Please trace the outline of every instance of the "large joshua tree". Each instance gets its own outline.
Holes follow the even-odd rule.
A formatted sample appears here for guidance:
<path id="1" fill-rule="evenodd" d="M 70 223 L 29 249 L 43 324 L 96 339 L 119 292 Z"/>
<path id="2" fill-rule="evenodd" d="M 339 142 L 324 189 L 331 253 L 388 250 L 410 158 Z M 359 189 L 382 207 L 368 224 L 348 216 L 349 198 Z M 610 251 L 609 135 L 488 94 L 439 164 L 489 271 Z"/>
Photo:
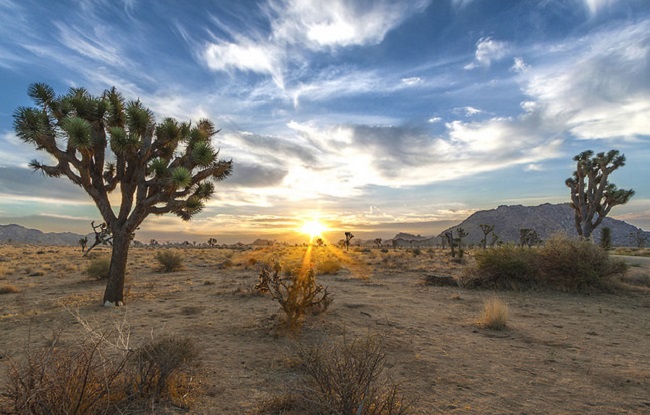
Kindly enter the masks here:
<path id="1" fill-rule="evenodd" d="M 606 153 L 602 152 L 595 155 L 590 149 L 577 155 L 572 159 L 578 164 L 572 176 L 565 181 L 571 192 L 571 205 L 574 210 L 575 224 L 579 236 L 583 238 L 589 238 L 594 230 L 603 220 L 614 206 L 626 204 L 634 194 L 634 190 L 618 189 L 616 185 L 608 182 L 609 175 L 617 169 L 625 165 L 625 156 L 620 154 L 618 150 L 611 150 Z"/>
<path id="2" fill-rule="evenodd" d="M 112 235 L 112 252 L 109 276 L 103 299 L 103 305 L 121 305 L 123 301 L 124 282 L 129 245 L 137 228 L 149 214 L 173 213 L 185 220 L 189 220 L 204 207 L 204 202 L 211 197 L 214 191 L 212 180 L 222 180 L 231 174 L 232 161 L 220 160 L 211 140 L 218 132 L 211 121 L 205 119 L 193 124 L 168 118 L 156 125 L 152 112 L 138 101 L 126 101 L 114 88 L 107 90 L 100 96 L 92 96 L 85 88 L 71 88 L 66 95 L 58 96 L 50 86 L 36 82 L 29 87 L 28 94 L 38 107 L 19 107 L 14 114 L 14 127 L 19 138 L 48 153 L 54 159 L 52 164 L 43 164 L 36 160 L 30 162 L 31 167 L 49 177 L 65 177 L 84 189 L 93 200 Z M 109 197 L 115 191 L 120 197 Z"/>

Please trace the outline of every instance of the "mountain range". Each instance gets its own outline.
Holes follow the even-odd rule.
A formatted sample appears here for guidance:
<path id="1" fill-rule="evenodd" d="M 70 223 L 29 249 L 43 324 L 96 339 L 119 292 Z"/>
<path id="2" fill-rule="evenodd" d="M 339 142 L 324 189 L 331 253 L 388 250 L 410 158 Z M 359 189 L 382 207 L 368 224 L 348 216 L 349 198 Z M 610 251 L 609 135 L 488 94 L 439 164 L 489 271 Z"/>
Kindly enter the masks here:
<path id="1" fill-rule="evenodd" d="M 441 244 L 441 237 L 447 231 L 453 231 L 455 236 L 459 227 L 469 234 L 463 240 L 467 245 L 480 244 L 484 236 L 480 224 L 494 225 L 494 232 L 502 242 L 518 242 L 520 237 L 520 229 L 527 228 L 535 231 L 542 240 L 548 239 L 551 235 L 557 232 L 563 232 L 570 236 L 577 237 L 574 222 L 574 212 L 569 204 L 550 204 L 546 203 L 538 206 L 502 205 L 495 209 L 477 211 L 462 222 L 445 230 L 437 236 L 429 236 L 415 235 L 401 232 L 395 235 L 392 240 L 383 241 L 384 246 L 392 246 L 393 240 L 396 246 L 408 247 L 421 246 L 435 246 Z M 19 225 L 11 224 L 9 225 L 0 225 L 0 243 L 6 243 L 10 242 L 43 245 L 77 245 L 79 240 L 85 236 L 68 232 L 60 233 L 45 233 L 39 230 L 26 228 Z M 613 246 L 629 246 L 634 244 L 629 234 L 643 232 L 650 237 L 650 232 L 646 232 L 621 220 L 610 218 L 605 218 L 602 223 L 595 231 L 593 236 L 597 243 L 600 238 L 600 230 L 605 227 L 611 228 Z M 371 240 L 365 241 L 357 240 L 355 244 L 371 245 L 375 242 Z M 262 245 L 267 245 L 270 241 L 258 240 L 255 244 Z M 492 239 L 488 235 L 488 242 Z"/>
<path id="2" fill-rule="evenodd" d="M 39 230 L 26 228 L 22 226 L 13 224 L 7 225 L 0 225 L 0 243 L 16 243 L 40 245 L 78 245 L 79 241 L 85 236 L 68 232 L 58 233 L 45 233 Z"/>

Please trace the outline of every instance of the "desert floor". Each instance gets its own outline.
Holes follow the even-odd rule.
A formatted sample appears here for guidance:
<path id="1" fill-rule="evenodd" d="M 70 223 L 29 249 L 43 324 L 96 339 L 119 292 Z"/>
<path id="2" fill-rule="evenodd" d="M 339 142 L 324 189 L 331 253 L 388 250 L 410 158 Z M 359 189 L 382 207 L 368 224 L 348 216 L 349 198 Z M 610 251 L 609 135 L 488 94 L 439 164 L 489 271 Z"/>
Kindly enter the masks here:
<path id="1" fill-rule="evenodd" d="M 612 293 L 581 295 L 547 292 L 496 292 L 427 285 L 427 275 L 459 275 L 468 266 L 449 263 L 446 251 L 422 249 L 420 256 L 406 250 L 352 249 L 348 253 L 332 247 L 313 247 L 309 260 L 317 266 L 325 260 L 340 262 L 343 268 L 334 275 L 318 275 L 318 282 L 328 287 L 334 302 L 326 313 L 307 318 L 300 333 L 288 333 L 277 328 L 282 316 L 278 303 L 253 291 L 262 264 L 277 258 L 289 267 L 299 266 L 307 247 L 268 247 L 245 251 L 215 248 L 188 248 L 180 250 L 186 257 L 182 271 L 164 274 L 157 271 L 154 248 L 131 248 L 129 259 L 126 307 L 114 308 L 99 307 L 105 284 L 84 275 L 90 259 L 82 257 L 77 247 L 0 246 L 0 287 L 14 287 L 0 297 L 0 386 L 6 384 L 9 358 L 19 359 L 27 343 L 34 347 L 46 343 L 55 331 L 63 330 L 63 341 L 73 342 L 85 333 L 76 313 L 92 327 L 128 329 L 132 345 L 163 333 L 191 337 L 199 344 L 206 391 L 190 413 L 207 414 L 255 413 L 267 399 L 286 393 L 302 381 L 302 374 L 290 364 L 293 344 L 374 336 L 381 341 L 388 356 L 387 373 L 403 386 L 404 394 L 415 399 L 414 414 L 650 414 L 650 288 L 623 288 Z M 495 296 L 507 302 L 511 314 L 505 331 L 488 330 L 477 323 L 485 301 Z M 637 265 L 627 272 L 636 280 L 650 277 L 648 265 Z M 92 255 L 109 255 L 105 247 Z"/>

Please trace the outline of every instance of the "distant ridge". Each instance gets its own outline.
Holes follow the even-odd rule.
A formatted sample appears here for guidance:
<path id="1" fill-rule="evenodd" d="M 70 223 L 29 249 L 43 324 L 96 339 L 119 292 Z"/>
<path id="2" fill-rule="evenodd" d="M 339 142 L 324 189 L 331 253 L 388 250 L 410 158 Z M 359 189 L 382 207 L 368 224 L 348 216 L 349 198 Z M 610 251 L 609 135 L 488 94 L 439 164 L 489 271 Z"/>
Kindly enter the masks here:
<path id="1" fill-rule="evenodd" d="M 26 228 L 22 226 L 13 224 L 7 225 L 0 225 L 0 243 L 15 243 L 39 245 L 77 245 L 79 240 L 85 236 L 69 232 L 57 233 L 45 233 L 39 230 Z"/>
<path id="2" fill-rule="evenodd" d="M 502 242 L 518 242 L 520 237 L 519 230 L 523 228 L 528 228 L 536 231 L 541 239 L 545 240 L 558 231 L 563 232 L 572 237 L 578 237 L 575 229 L 574 212 L 569 204 L 551 204 L 547 203 L 538 206 L 502 205 L 495 209 L 478 211 L 459 224 L 445 230 L 445 231 L 454 230 L 461 226 L 469 235 L 463 240 L 468 244 L 479 244 L 483 237 L 483 233 L 479 225 L 483 224 L 494 225 L 494 231 Z M 606 217 L 592 235 L 597 243 L 600 238 L 600 229 L 607 227 L 611 228 L 613 246 L 627 246 L 632 245 L 629 235 L 636 232 L 640 229 L 623 221 Z"/>

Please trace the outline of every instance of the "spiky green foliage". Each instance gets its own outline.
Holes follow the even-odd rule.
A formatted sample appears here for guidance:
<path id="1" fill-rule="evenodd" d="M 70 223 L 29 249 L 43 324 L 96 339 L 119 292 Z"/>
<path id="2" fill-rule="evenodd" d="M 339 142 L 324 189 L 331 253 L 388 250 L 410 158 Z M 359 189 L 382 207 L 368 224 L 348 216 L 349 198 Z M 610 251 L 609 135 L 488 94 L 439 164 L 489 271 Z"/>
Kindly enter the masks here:
<path id="1" fill-rule="evenodd" d="M 571 194 L 571 205 L 575 212 L 575 225 L 579 236 L 589 238 L 594 230 L 609 213 L 614 206 L 627 203 L 634 194 L 634 190 L 619 189 L 613 184 L 608 181 L 609 175 L 620 167 L 625 165 L 625 156 L 620 154 L 618 150 L 611 150 L 607 153 L 602 152 L 594 155 L 593 151 L 589 150 L 576 155 L 573 159 L 576 163 L 576 169 L 571 177 L 565 181 L 566 186 L 570 188 Z"/>
<path id="2" fill-rule="evenodd" d="M 194 124 L 167 118 L 157 125 L 153 113 L 139 101 L 126 101 L 114 87 L 96 98 L 84 88 L 72 88 L 64 96 L 56 96 L 52 88 L 44 84 L 32 84 L 28 92 L 36 104 L 34 108 L 20 107 L 14 112 L 14 127 L 19 138 L 52 156 L 56 162 L 50 165 L 33 160 L 30 166 L 50 177 L 65 176 L 88 193 L 98 207 L 103 220 L 111 230 L 114 238 L 110 283 L 123 284 L 128 246 L 134 232 L 149 214 L 174 213 L 185 221 L 203 209 L 205 202 L 214 194 L 214 186 L 210 181 L 218 181 L 230 176 L 233 162 L 218 159 L 219 152 L 211 143 L 218 131 L 211 121 L 204 119 Z M 117 189 L 120 191 L 120 206 L 116 210 L 111 204 L 109 194 Z"/>

